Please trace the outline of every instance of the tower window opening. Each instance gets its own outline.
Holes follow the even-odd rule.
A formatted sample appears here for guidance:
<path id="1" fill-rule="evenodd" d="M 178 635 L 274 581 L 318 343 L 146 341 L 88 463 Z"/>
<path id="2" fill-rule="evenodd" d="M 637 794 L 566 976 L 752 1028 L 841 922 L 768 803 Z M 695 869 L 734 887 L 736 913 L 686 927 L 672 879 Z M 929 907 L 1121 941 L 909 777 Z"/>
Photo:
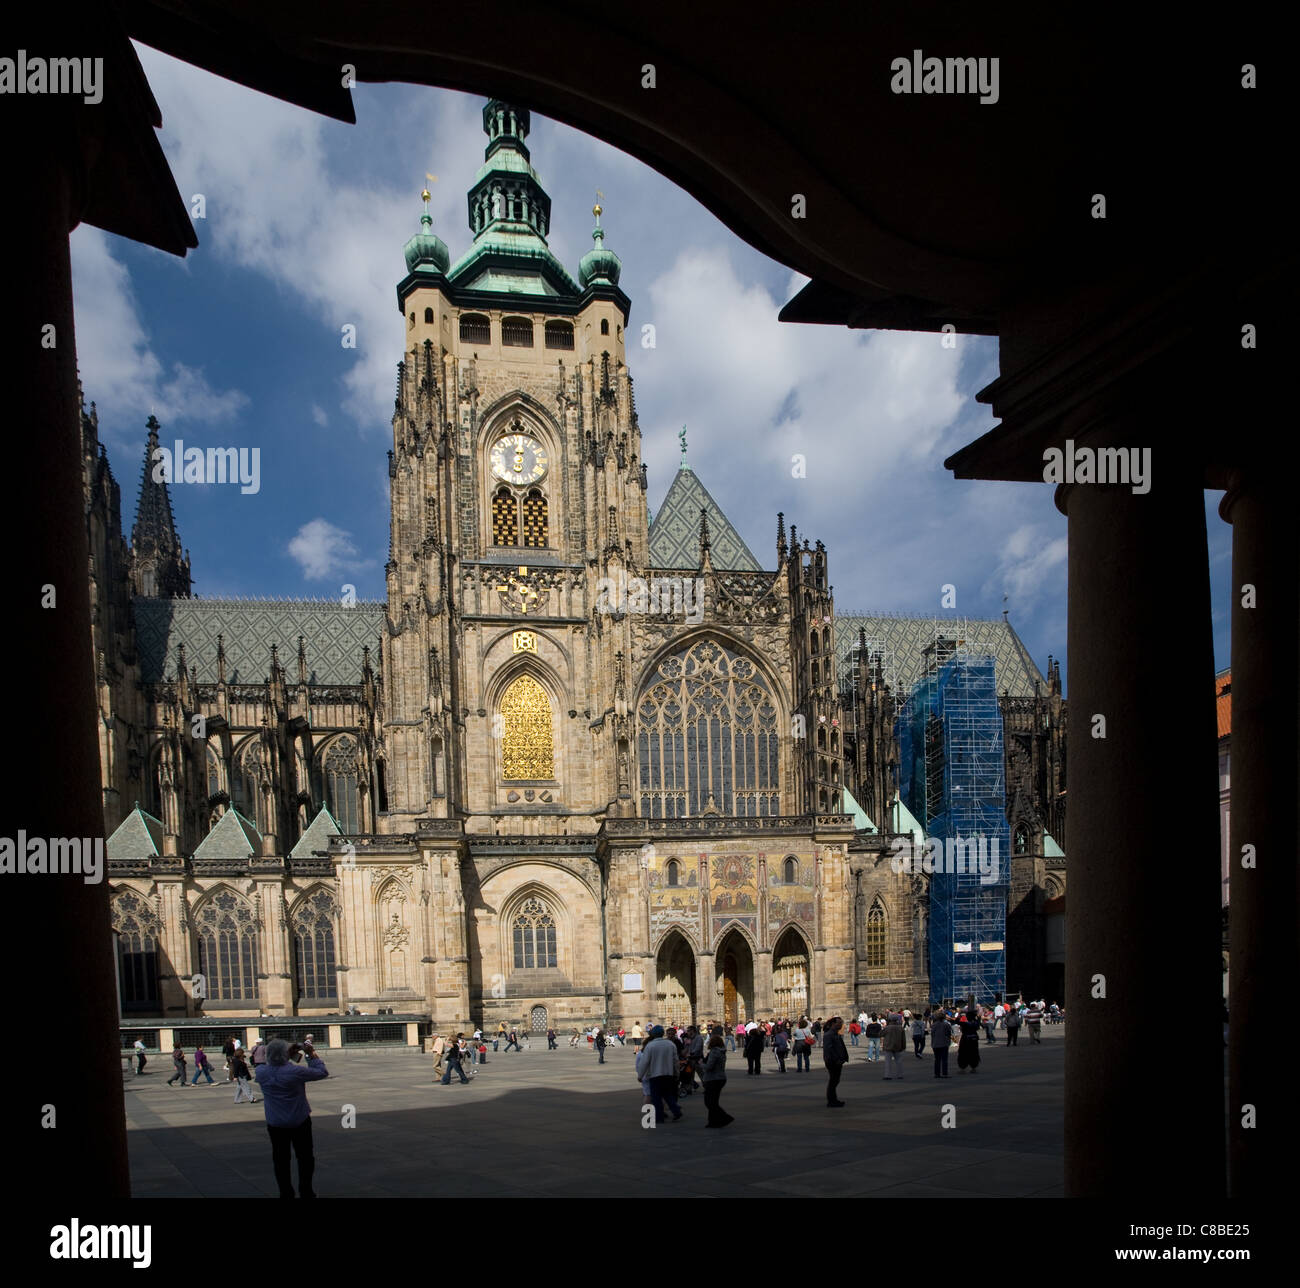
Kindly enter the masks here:
<path id="1" fill-rule="evenodd" d="M 548 518 L 546 498 L 540 489 L 531 489 L 522 503 L 523 523 L 523 536 L 522 545 L 531 548 L 542 548 L 548 545 Z"/>
<path id="2" fill-rule="evenodd" d="M 516 499 L 509 489 L 503 486 L 496 491 L 492 503 L 492 522 L 493 544 L 497 546 L 518 546 L 518 507 Z"/>
<path id="3" fill-rule="evenodd" d="M 431 307 L 426 307 L 424 311 L 424 321 L 426 324 L 430 324 L 434 322 L 434 315 Z"/>
<path id="4" fill-rule="evenodd" d="M 502 321 L 502 345 L 510 347 L 534 347 L 533 330 L 533 324 L 530 319 L 518 318 L 509 318 Z"/>
<path id="5" fill-rule="evenodd" d="M 545 348 L 552 350 L 574 350 L 574 330 L 572 324 L 565 322 L 547 322 L 545 328 Z"/>
<path id="6" fill-rule="evenodd" d="M 609 323 L 608 319 L 601 319 L 601 335 L 609 335 Z"/>
<path id="7" fill-rule="evenodd" d="M 490 322 L 488 318 L 481 315 L 468 314 L 460 316 L 459 323 L 459 335 L 462 342 L 485 344 L 490 343 Z"/>

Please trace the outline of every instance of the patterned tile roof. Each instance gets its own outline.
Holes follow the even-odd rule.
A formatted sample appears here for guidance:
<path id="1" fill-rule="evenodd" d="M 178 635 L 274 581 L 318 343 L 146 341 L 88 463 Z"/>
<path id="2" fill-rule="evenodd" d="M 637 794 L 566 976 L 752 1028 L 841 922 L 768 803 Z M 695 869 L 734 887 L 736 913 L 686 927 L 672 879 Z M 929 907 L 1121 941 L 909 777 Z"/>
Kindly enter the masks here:
<path id="1" fill-rule="evenodd" d="M 888 651 L 899 696 L 906 695 L 923 674 L 923 650 L 938 637 L 964 640 L 968 653 L 993 656 L 997 693 L 1023 697 L 1033 696 L 1035 680 L 1045 692 L 1048 684 L 1009 622 L 1004 619 L 938 619 L 928 616 L 837 614 L 834 623 L 836 655 L 843 669 L 862 629 L 870 644 Z"/>
<path id="2" fill-rule="evenodd" d="M 146 813 L 137 805 L 126 817 L 106 842 L 106 854 L 111 859 L 140 859 L 151 858 L 162 853 L 163 826 L 159 820 Z"/>
<path id="3" fill-rule="evenodd" d="M 231 807 L 224 814 L 196 849 L 193 856 L 194 860 L 241 860 L 261 853 L 261 838 L 254 825 Z"/>
<path id="4" fill-rule="evenodd" d="M 385 614 L 384 602 L 358 602 L 350 608 L 333 601 L 279 601 L 212 599 L 159 599 L 137 598 L 133 601 L 143 683 L 154 683 L 175 672 L 178 645 L 185 644 L 187 665 L 196 669 L 201 683 L 216 682 L 218 635 L 225 651 L 227 683 L 260 684 L 270 672 L 271 645 L 278 645 L 280 662 L 291 681 L 295 683 L 298 636 L 305 637 L 308 679 L 313 684 L 360 684 L 363 646 L 369 645 L 376 660 Z"/>
<path id="5" fill-rule="evenodd" d="M 651 566 L 662 569 L 696 569 L 700 566 L 699 551 L 699 524 L 701 508 L 706 511 L 710 533 L 710 558 L 715 569 L 727 571 L 763 571 L 759 563 L 693 470 L 688 466 L 679 469 L 660 508 L 651 523 L 649 535 L 649 553 Z"/>

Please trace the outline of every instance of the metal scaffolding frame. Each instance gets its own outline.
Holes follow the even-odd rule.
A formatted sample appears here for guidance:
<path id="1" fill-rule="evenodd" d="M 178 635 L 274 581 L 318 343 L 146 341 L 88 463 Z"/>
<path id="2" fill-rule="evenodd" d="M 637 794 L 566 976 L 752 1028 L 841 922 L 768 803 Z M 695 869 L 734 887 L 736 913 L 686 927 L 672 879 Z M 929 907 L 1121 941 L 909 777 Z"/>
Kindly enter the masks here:
<path id="1" fill-rule="evenodd" d="M 1005 989 L 1005 934 L 1010 882 L 1009 829 L 1005 812 L 1005 766 L 1002 719 L 996 689 L 993 658 L 969 655 L 960 641 L 937 641 L 926 674 L 914 687 L 897 719 L 900 760 L 900 795 L 936 847 L 929 889 L 929 950 L 931 1001 L 974 999 L 989 1003 Z"/>

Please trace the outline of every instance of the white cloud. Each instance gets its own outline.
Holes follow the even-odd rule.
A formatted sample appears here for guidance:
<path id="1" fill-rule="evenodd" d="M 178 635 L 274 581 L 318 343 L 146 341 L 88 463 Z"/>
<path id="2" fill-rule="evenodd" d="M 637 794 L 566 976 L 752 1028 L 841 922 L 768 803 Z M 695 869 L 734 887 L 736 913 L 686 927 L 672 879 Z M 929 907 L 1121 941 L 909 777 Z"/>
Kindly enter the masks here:
<path id="1" fill-rule="evenodd" d="M 316 518 L 305 524 L 288 544 L 288 553 L 299 565 L 307 580 L 320 580 L 345 572 L 355 572 L 368 565 L 356 557 L 358 553 L 349 533 L 322 518 Z"/>
<path id="2" fill-rule="evenodd" d="M 325 411 L 317 404 L 312 404 L 311 411 L 312 418 L 316 425 L 323 428 L 328 425 L 328 417 Z"/>
<path id="3" fill-rule="evenodd" d="M 248 405 L 248 397 L 237 389 L 215 390 L 202 370 L 174 362 L 168 370 L 153 351 L 147 330 L 140 319 L 127 268 L 112 255 L 108 234 L 82 224 L 70 238 L 78 367 L 86 395 L 96 403 L 103 423 L 111 424 L 110 433 L 126 430 L 133 445 L 138 445 L 145 417 L 152 411 L 168 430 L 189 424 L 229 421 Z"/>

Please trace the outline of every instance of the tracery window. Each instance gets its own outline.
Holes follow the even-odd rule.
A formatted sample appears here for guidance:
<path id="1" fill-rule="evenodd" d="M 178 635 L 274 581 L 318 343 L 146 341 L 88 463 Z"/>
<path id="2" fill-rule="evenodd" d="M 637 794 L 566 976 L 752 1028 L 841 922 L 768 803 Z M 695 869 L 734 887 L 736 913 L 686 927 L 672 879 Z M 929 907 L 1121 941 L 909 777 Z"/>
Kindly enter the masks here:
<path id="1" fill-rule="evenodd" d="M 358 776 L 356 743 L 351 737 L 343 736 L 331 742 L 324 753 L 323 776 L 327 807 L 344 834 L 355 834 L 358 830 Z"/>
<path id="2" fill-rule="evenodd" d="M 493 544 L 499 546 L 516 546 L 518 542 L 518 503 L 509 489 L 503 486 L 497 490 L 492 501 L 492 520 Z"/>
<path id="3" fill-rule="evenodd" d="M 209 743 L 206 747 L 207 791 L 209 798 L 215 797 L 223 791 L 222 783 L 221 760 L 217 750 Z"/>
<path id="4" fill-rule="evenodd" d="M 207 999 L 215 1001 L 229 1000 L 248 1001 L 257 999 L 257 931 L 251 908 L 244 900 L 228 889 L 222 889 L 204 902 L 194 915 L 198 952 L 198 971 L 205 979 Z"/>
<path id="5" fill-rule="evenodd" d="M 670 887 L 677 887 L 680 883 L 680 871 L 678 862 L 675 860 L 668 862 L 666 873 L 666 884 Z"/>
<path id="6" fill-rule="evenodd" d="M 783 880 L 785 884 L 797 884 L 799 879 L 799 865 L 797 860 L 793 857 L 787 857 L 784 862 Z"/>
<path id="7" fill-rule="evenodd" d="M 536 548 L 546 547 L 548 539 L 548 524 L 547 501 L 541 489 L 531 489 L 522 503 L 522 522 L 523 536 L 522 546 Z"/>
<path id="8" fill-rule="evenodd" d="M 867 914 L 866 937 L 866 963 L 868 969 L 883 969 L 886 965 L 887 936 L 886 931 L 886 913 L 878 896 L 873 902 Z"/>
<path id="9" fill-rule="evenodd" d="M 160 1008 L 158 985 L 158 943 L 161 936 L 161 920 L 148 900 L 130 889 L 112 900 L 112 925 L 117 934 L 117 940 L 122 1007 L 124 1011 L 143 1012 L 158 1012 Z"/>
<path id="10" fill-rule="evenodd" d="M 303 1001 L 332 1001 L 338 997 L 334 928 L 338 913 L 334 898 L 328 890 L 319 889 L 299 902 L 292 918 L 295 982 L 298 998 Z"/>
<path id="11" fill-rule="evenodd" d="M 549 780 L 554 778 L 554 745 L 553 714 L 550 699 L 544 687 L 532 675 L 522 674 L 509 684 L 501 698 L 500 708 L 503 724 L 501 741 L 502 761 L 502 777 L 507 780 Z"/>
<path id="12" fill-rule="evenodd" d="M 554 918 L 549 908 L 539 897 L 529 897 L 520 907 L 512 922 L 513 950 L 513 964 L 515 969 L 544 969 L 557 967 L 556 927 Z"/>
<path id="13" fill-rule="evenodd" d="M 261 786 L 263 770 L 260 741 L 257 737 L 251 737 L 242 744 L 235 757 L 231 796 L 234 809 L 264 833 L 269 830 L 265 824 L 265 808 Z"/>
<path id="14" fill-rule="evenodd" d="M 1026 853 L 1028 849 L 1028 833 L 1023 824 L 1016 827 L 1014 837 L 1014 852 L 1018 854 Z"/>
<path id="15" fill-rule="evenodd" d="M 709 811 L 740 817 L 772 816 L 780 813 L 778 711 L 770 686 L 752 660 L 711 639 L 703 639 L 659 662 L 638 703 L 638 762 L 641 816 L 653 818 L 698 817 Z"/>

